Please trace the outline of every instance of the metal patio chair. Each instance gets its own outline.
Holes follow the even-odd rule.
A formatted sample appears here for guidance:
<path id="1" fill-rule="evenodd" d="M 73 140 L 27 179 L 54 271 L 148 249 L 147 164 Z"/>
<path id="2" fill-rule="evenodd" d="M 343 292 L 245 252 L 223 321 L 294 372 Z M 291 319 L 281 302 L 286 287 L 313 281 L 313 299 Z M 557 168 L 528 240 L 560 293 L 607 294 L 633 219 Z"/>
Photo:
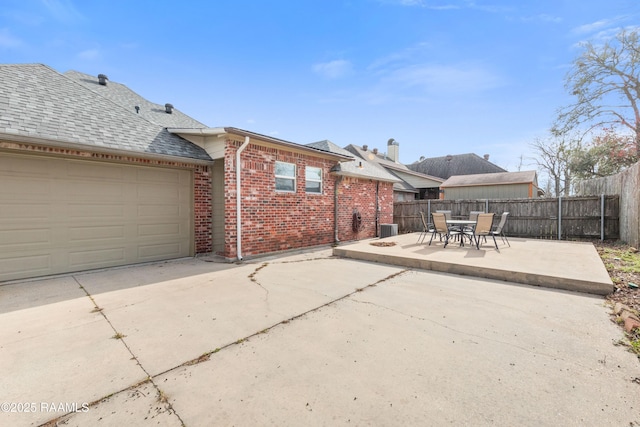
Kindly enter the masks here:
<path id="1" fill-rule="evenodd" d="M 493 213 L 480 213 L 478 217 L 475 229 L 473 235 L 476 243 L 476 247 L 479 251 L 480 237 L 492 236 L 496 247 L 499 251 L 495 237 L 492 233 L 492 227 L 494 215 Z"/>
<path id="2" fill-rule="evenodd" d="M 494 238 L 495 241 L 495 236 L 498 235 L 502 238 L 503 244 L 506 241 L 510 248 L 510 244 L 505 234 L 504 233 L 504 228 L 509 212 L 503 212 L 499 223 L 497 227 L 490 232 L 490 233 Z"/>
<path id="3" fill-rule="evenodd" d="M 442 212 L 433 212 L 432 216 L 434 228 L 429 244 L 430 246 L 432 241 L 435 234 L 444 235 L 445 239 L 444 247 L 446 248 L 451 237 L 459 236 L 462 232 L 460 230 L 452 227 L 448 227 L 446 221 L 446 215 Z"/>
<path id="4" fill-rule="evenodd" d="M 429 223 L 426 221 L 424 212 L 420 211 L 420 213 L 422 229 L 418 238 L 418 244 L 422 243 L 428 234 L 433 232 L 434 230 L 433 224 Z M 442 236 L 440 236 L 440 240 L 442 240 Z"/>

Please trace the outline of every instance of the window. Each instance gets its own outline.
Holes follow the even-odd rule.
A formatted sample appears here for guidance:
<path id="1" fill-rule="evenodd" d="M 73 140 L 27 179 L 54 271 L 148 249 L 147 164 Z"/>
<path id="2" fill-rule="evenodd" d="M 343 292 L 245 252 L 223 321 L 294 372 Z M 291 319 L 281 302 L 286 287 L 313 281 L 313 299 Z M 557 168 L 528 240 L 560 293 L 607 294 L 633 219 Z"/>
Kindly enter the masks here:
<path id="1" fill-rule="evenodd" d="M 307 193 L 313 193 L 322 194 L 322 169 L 320 168 L 307 166 L 305 169 L 305 189 Z"/>
<path id="2" fill-rule="evenodd" d="M 296 168 L 294 164 L 276 161 L 275 166 L 275 185 L 276 191 L 295 192 L 296 190 Z"/>

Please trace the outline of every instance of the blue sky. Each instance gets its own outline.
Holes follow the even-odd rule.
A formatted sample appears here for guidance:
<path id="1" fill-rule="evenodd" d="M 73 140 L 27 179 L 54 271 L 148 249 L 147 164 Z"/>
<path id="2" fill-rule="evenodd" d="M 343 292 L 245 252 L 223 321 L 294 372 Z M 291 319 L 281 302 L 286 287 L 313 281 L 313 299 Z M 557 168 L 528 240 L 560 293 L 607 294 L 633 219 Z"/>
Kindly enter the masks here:
<path id="1" fill-rule="evenodd" d="M 61 72 L 73 70 L 95 75 L 102 73 L 158 104 L 172 103 L 175 107 L 211 127 L 232 126 L 303 144 L 328 139 L 342 147 L 352 143 L 386 151 L 387 140 L 392 137 L 399 143 L 401 163 L 413 163 L 421 156 L 430 157 L 467 153 L 490 154 L 490 161 L 515 172 L 523 155 L 522 169 L 535 169 L 529 144 L 536 138 L 545 138 L 558 109 L 572 101 L 564 89 L 564 78 L 583 41 L 598 41 L 640 21 L 640 4 L 635 0 L 282 0 L 153 1 L 3 0 L 0 10 L 0 55 L 2 63 L 43 63 Z"/>

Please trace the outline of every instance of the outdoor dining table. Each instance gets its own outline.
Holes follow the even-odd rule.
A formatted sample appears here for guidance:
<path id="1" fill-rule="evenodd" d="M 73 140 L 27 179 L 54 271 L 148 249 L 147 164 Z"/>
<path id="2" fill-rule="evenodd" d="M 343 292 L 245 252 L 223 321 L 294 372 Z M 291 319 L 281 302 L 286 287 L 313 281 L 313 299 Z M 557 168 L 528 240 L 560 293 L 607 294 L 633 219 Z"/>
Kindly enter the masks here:
<path id="1" fill-rule="evenodd" d="M 472 240 L 472 233 L 471 235 L 467 233 L 463 232 L 464 227 L 470 227 L 473 229 L 477 223 L 477 220 L 461 219 L 447 219 L 446 222 L 447 226 L 461 226 L 461 232 L 460 245 L 464 247 L 464 238 L 465 236 Z"/>
<path id="2" fill-rule="evenodd" d="M 468 225 L 474 225 L 478 222 L 474 220 L 453 219 L 447 219 L 446 221 L 447 225 L 463 225 L 461 226 Z"/>

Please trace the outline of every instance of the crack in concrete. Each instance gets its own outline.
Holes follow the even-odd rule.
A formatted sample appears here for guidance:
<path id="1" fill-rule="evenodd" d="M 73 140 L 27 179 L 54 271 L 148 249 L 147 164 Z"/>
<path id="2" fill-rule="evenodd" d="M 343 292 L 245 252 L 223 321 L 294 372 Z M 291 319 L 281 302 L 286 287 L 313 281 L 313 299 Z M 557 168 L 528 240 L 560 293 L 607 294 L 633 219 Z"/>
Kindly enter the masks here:
<path id="1" fill-rule="evenodd" d="M 256 276 L 258 272 L 269 265 L 269 263 L 265 262 L 254 270 L 248 277 L 251 281 L 255 283 L 264 290 L 266 294 L 265 299 L 267 302 L 269 294 L 269 290 L 262 285 L 257 279 Z"/>
<path id="2" fill-rule="evenodd" d="M 287 319 L 278 322 L 260 331 L 254 333 L 218 348 L 212 351 L 204 353 L 196 358 L 151 376 L 127 344 L 123 336 L 119 339 L 137 364 L 147 376 L 147 379 L 98 399 L 90 403 L 89 407 L 97 405 L 103 401 L 121 393 L 132 390 L 148 382 L 154 387 L 158 396 L 159 402 L 164 403 L 169 411 L 177 417 L 183 427 L 186 425 L 173 406 L 168 400 L 165 394 L 154 379 L 173 371 L 183 367 L 190 366 L 210 360 L 210 356 L 222 350 L 242 343 L 253 337 L 264 334 L 275 327 L 289 323 L 306 315 L 331 305 L 337 302 L 348 298 L 369 288 L 392 279 L 412 269 L 404 269 L 363 287 L 355 290 L 341 297 L 332 300 Z M 120 334 L 104 312 L 98 305 L 94 298 L 76 277 L 72 276 L 73 278 L 91 301 L 94 306 L 94 312 L 99 312 L 110 326 L 116 335 Z M 267 266 L 270 263 L 263 263 L 261 266 L 257 267 L 248 278 L 266 291 L 268 297 L 269 291 L 261 284 L 255 278 L 256 273 Z M 41 426 L 54 426 L 65 417 L 74 415 L 72 413 L 67 413 L 46 422 Z M 334 257 L 330 257 L 291 261 L 285 261 L 280 263 L 299 262 L 303 262 L 321 259 L 330 259 Z"/>
<path id="3" fill-rule="evenodd" d="M 126 336 L 117 330 L 113 324 L 89 292 L 78 279 L 75 275 L 71 276 L 91 301 L 94 306 L 93 312 L 100 313 L 105 320 L 114 332 L 114 337 L 118 337 L 132 358 L 145 374 L 147 379 L 128 387 L 96 400 L 90 403 L 89 408 L 100 403 L 100 402 L 113 396 L 136 388 L 148 382 L 155 388 L 158 398 L 158 402 L 164 404 L 168 410 L 178 418 L 182 426 L 186 426 L 184 422 L 173 406 L 168 400 L 164 392 L 153 380 L 153 378 L 145 368 L 124 339 Z M 57 425 L 57 421 L 74 413 L 67 413 L 46 422 L 42 426 Z"/>

